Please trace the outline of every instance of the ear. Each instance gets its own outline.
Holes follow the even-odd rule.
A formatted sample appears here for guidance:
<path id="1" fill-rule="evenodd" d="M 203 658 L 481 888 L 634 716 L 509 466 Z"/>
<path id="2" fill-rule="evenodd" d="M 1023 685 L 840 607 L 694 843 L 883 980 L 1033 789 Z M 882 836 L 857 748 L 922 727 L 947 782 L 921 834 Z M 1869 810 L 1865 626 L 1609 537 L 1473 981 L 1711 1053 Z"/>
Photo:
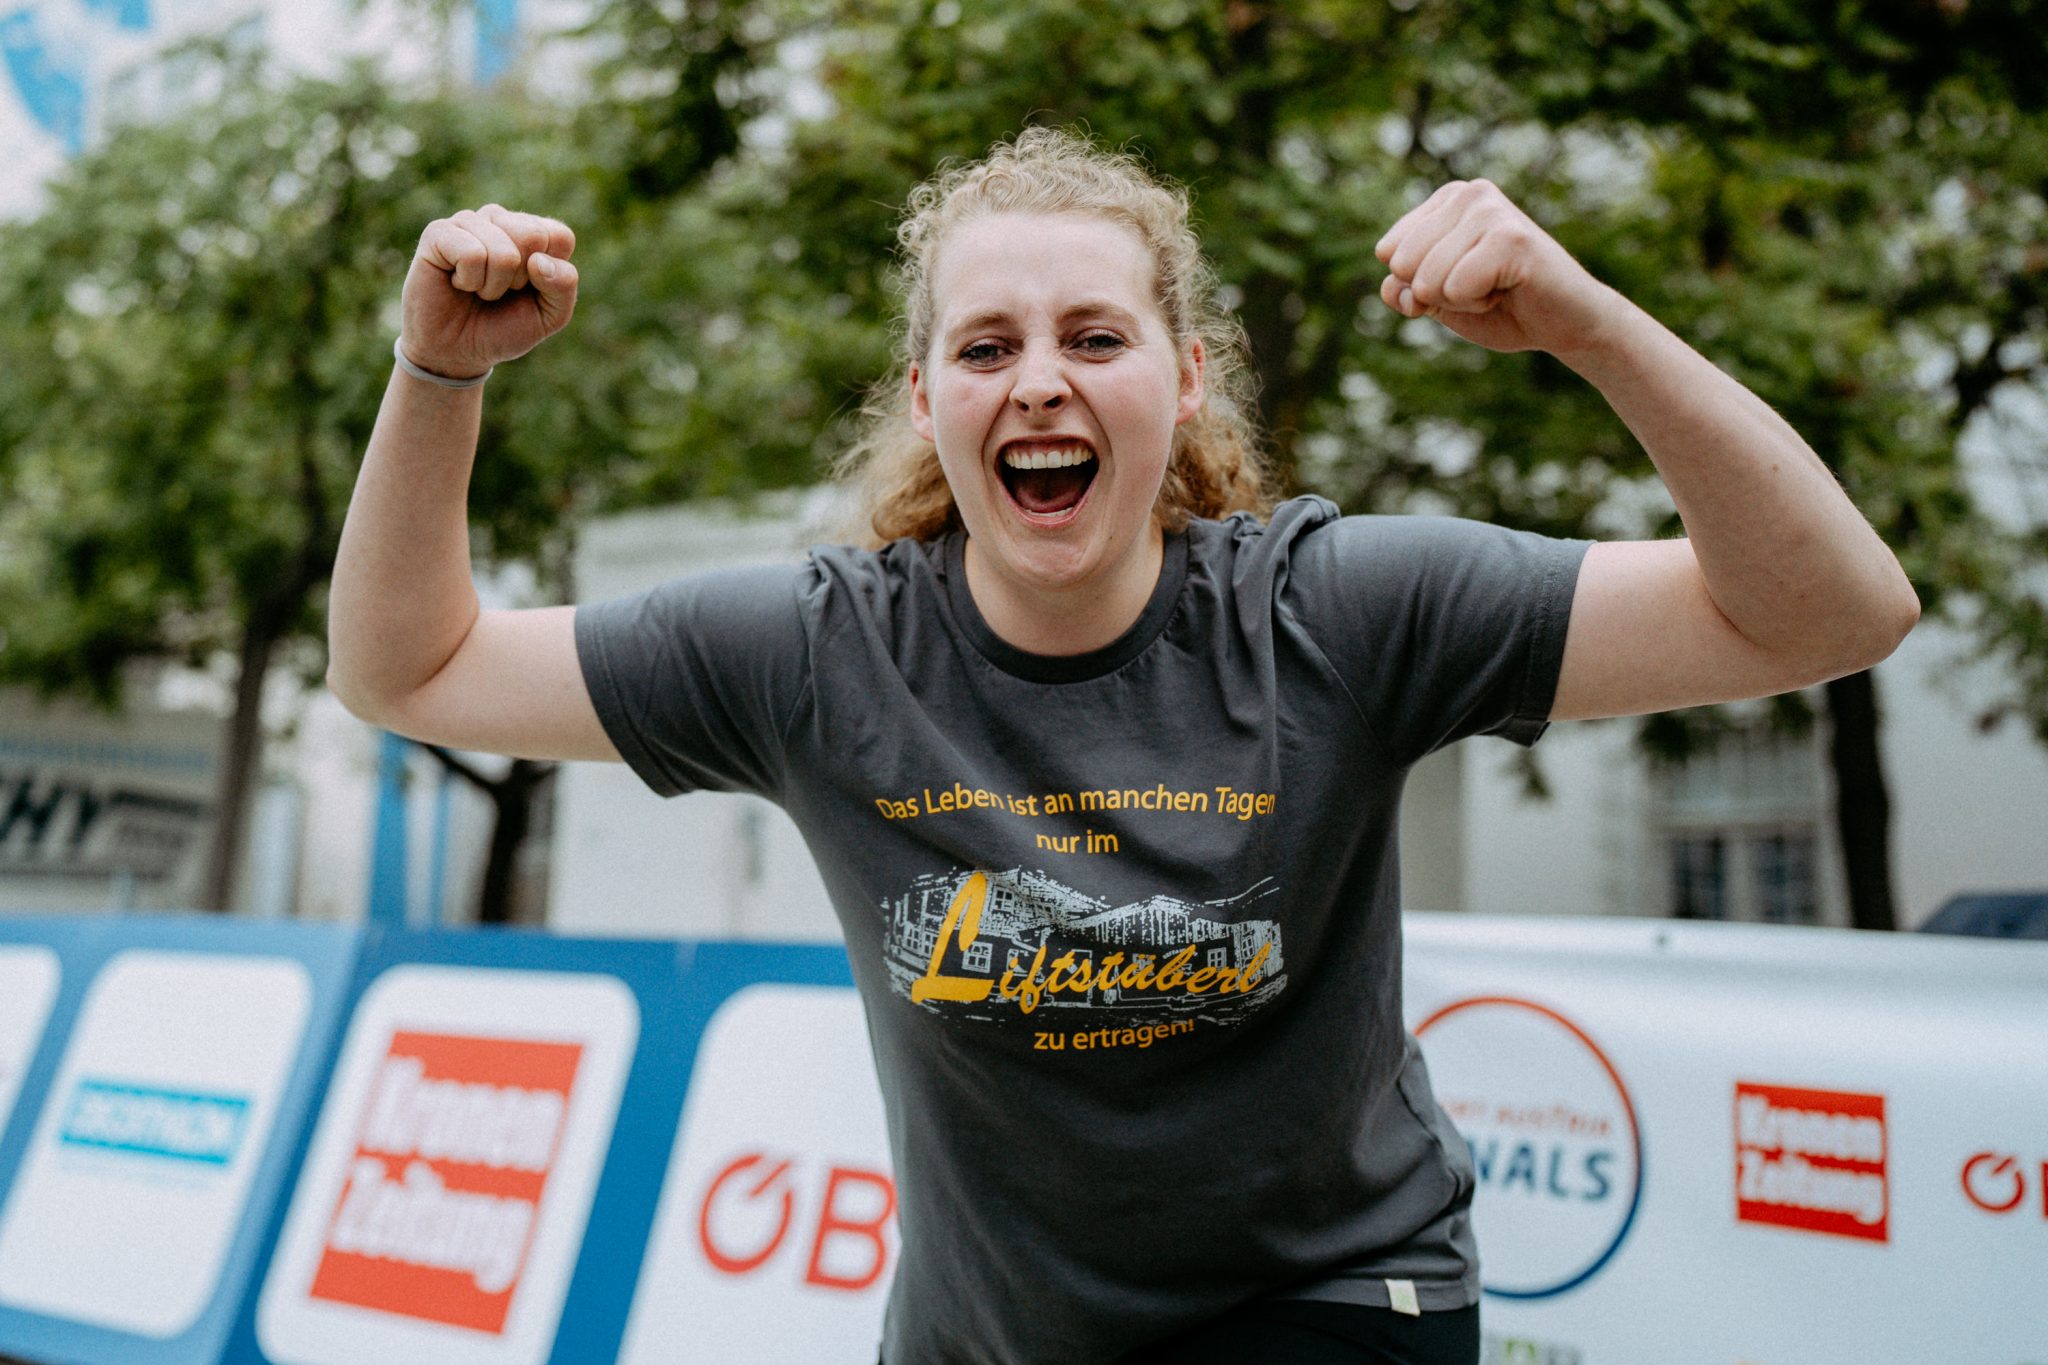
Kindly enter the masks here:
<path id="1" fill-rule="evenodd" d="M 906 380 L 910 395 L 910 418 L 914 430 L 919 437 L 927 442 L 935 444 L 928 397 L 924 387 L 922 368 L 913 364 L 908 371 Z"/>
<path id="2" fill-rule="evenodd" d="M 1180 389 L 1174 425 L 1182 425 L 1200 412 L 1205 394 L 1205 379 L 1206 353 L 1201 341 L 1198 337 L 1192 342 L 1187 356 L 1180 365 Z"/>

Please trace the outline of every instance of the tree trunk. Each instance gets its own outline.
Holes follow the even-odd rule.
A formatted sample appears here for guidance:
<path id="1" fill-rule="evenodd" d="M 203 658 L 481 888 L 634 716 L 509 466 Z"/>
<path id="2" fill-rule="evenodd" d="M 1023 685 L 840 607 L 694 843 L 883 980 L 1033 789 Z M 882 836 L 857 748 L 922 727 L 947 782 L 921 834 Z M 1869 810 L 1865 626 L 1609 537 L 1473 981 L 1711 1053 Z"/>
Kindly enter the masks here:
<path id="1" fill-rule="evenodd" d="M 239 649 L 234 708 L 228 722 L 227 740 L 215 788 L 215 821 L 198 908 L 219 912 L 230 910 L 248 823 L 249 798 L 262 753 L 261 697 L 277 635 L 265 613 L 258 611 L 244 627 Z"/>
<path id="2" fill-rule="evenodd" d="M 539 788 L 557 772 L 558 764 L 519 758 L 512 759 L 503 776 L 494 780 L 463 759 L 438 746 L 425 746 L 443 765 L 487 796 L 494 806 L 494 820 L 478 902 L 478 923 L 501 924 L 512 921 L 511 895 L 518 854 L 531 830 L 533 800 Z"/>
<path id="3" fill-rule="evenodd" d="M 215 827 L 198 908 L 221 912 L 230 911 L 248 822 L 248 803 L 260 766 L 263 743 L 261 704 L 264 685 L 277 643 L 285 637 L 304 608 L 309 593 L 330 574 L 335 551 L 327 533 L 328 520 L 308 463 L 304 474 L 315 495 L 308 514 L 311 531 L 271 590 L 251 607 L 243 628 L 239 647 L 234 706 L 215 799 Z"/>
<path id="4" fill-rule="evenodd" d="M 501 924 L 512 921 L 512 891 L 518 856 L 531 828 L 534 797 L 540 785 L 554 774 L 556 765 L 516 757 L 501 780 L 490 790 L 496 813 L 478 904 L 478 923 Z"/>
<path id="5" fill-rule="evenodd" d="M 1890 849 L 1890 803 L 1878 741 L 1880 718 L 1873 673 L 1868 670 L 1827 682 L 1830 757 L 1835 786 L 1835 808 L 1853 928 L 1891 931 L 1898 927 L 1892 888 Z"/>

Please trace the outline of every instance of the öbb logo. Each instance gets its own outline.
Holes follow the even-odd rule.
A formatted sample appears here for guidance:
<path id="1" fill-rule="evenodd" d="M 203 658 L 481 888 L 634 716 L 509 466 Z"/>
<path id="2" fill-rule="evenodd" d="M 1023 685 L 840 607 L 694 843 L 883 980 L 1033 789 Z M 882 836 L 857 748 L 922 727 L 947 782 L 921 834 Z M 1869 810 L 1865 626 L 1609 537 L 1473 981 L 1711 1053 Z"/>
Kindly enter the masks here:
<path id="1" fill-rule="evenodd" d="M 1596 1275 L 1617 1253 L 1631 1228 L 1641 1198 L 1644 1148 L 1632 1097 L 1617 1068 L 1586 1031 L 1555 1009 L 1524 999 L 1493 996 L 1454 1000 L 1417 1024 L 1438 1097 L 1469 1148 L 1475 1180 L 1474 1218 L 1488 1230 L 1483 1290 L 1508 1299 L 1540 1299 L 1566 1293 Z"/>
<path id="2" fill-rule="evenodd" d="M 895 1211 L 895 1191 L 891 1176 L 879 1171 L 835 1166 L 825 1169 L 813 1216 L 809 1199 L 799 1199 L 799 1183 L 817 1185 L 817 1180 L 802 1181 L 797 1159 L 752 1151 L 729 1162 L 707 1184 L 698 1212 L 698 1238 L 707 1263 L 726 1275 L 743 1276 L 761 1271 L 787 1246 L 809 1244 L 801 1282 L 822 1289 L 859 1293 L 880 1281 L 890 1260 L 889 1226 Z"/>
<path id="3" fill-rule="evenodd" d="M 2016 1157 L 2007 1153 L 1987 1150 L 1975 1154 L 1966 1160 L 1960 1171 L 1961 1189 L 1970 1202 L 1977 1208 L 1991 1214 L 2004 1215 L 2018 1210 L 2028 1197 L 2027 1167 Z M 2048 1221 L 2048 1158 L 2039 1163 L 2040 1212 L 2043 1219 Z"/>
<path id="4" fill-rule="evenodd" d="M 583 1045 L 395 1031 L 373 1086 L 355 1149 L 309 1292 L 316 1298 L 502 1335 L 532 1240 L 541 1200 L 559 1147 Z"/>
<path id="5" fill-rule="evenodd" d="M 1736 1184 L 1737 1220 L 1881 1242 L 1888 1242 L 1888 1154 L 1883 1096 L 1737 1082 L 1735 1089 Z"/>

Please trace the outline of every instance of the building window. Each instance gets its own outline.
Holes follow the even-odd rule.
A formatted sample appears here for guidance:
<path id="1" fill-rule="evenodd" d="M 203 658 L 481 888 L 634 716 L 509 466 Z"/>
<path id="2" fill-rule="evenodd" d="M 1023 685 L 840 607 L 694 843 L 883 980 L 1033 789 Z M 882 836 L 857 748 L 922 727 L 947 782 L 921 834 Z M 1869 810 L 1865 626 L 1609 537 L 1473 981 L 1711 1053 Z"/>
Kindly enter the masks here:
<path id="1" fill-rule="evenodd" d="M 1820 828 L 1826 806 L 1824 769 L 1813 735 L 1786 735 L 1761 728 L 1725 736 L 1715 748 L 1681 765 L 1652 768 L 1650 817 L 1652 840 L 1661 870 L 1664 911 L 1677 918 L 1813 924 L 1825 919 L 1819 866 Z"/>
<path id="2" fill-rule="evenodd" d="M 1726 841 L 1720 835 L 1676 835 L 1667 844 L 1672 872 L 1673 916 L 1685 919 L 1724 919 L 1728 917 L 1726 870 Z"/>
<path id="3" fill-rule="evenodd" d="M 1760 836 L 1751 842 L 1752 865 L 1759 919 L 1775 923 L 1813 924 L 1819 920 L 1814 871 L 1814 841 L 1810 832 L 1783 832 Z"/>
<path id="4" fill-rule="evenodd" d="M 966 970 L 978 973 L 985 973 L 990 965 L 992 954 L 992 947 L 987 941 L 978 941 L 968 946 L 963 956 L 963 960 Z"/>
<path id="5" fill-rule="evenodd" d="M 1209 950 L 1206 955 L 1206 965 L 1210 968 L 1222 970 L 1228 968 L 1229 962 L 1229 956 L 1227 948 L 1214 948 Z"/>

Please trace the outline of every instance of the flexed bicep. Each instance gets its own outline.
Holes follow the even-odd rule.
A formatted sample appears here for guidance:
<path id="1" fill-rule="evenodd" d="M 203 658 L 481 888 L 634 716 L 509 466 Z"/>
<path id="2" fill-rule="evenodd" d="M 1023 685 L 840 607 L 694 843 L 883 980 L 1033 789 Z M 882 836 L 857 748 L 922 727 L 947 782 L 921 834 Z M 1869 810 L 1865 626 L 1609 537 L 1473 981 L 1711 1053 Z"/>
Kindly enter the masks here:
<path id="1" fill-rule="evenodd" d="M 621 755 L 600 722 L 581 669 L 574 632 L 574 607 L 482 611 L 459 647 L 429 680 L 374 718 L 384 727 L 421 742 L 528 758 L 621 761 Z"/>
<path id="2" fill-rule="evenodd" d="M 1688 539 L 1595 543 L 1586 553 L 1575 590 L 1551 719 L 1562 720 L 1632 715 L 1779 694 L 1837 677 L 1809 657 L 1790 657 L 1761 648 L 1736 628 L 1715 604 Z"/>

